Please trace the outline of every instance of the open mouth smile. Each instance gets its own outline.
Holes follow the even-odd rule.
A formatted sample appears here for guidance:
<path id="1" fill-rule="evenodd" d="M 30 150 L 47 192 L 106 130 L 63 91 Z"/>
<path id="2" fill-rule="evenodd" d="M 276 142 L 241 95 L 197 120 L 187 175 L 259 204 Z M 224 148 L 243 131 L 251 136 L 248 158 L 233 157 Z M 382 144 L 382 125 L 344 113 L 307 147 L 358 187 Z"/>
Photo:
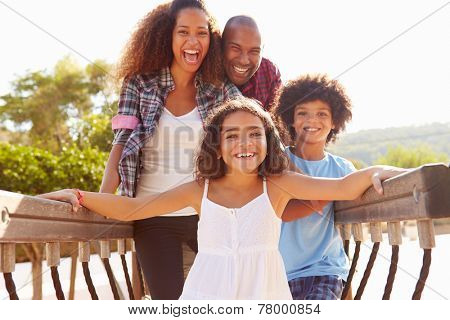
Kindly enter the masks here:
<path id="1" fill-rule="evenodd" d="M 241 75 L 243 75 L 250 69 L 248 68 L 243 68 L 233 65 L 233 70 L 237 73 Z"/>
<path id="2" fill-rule="evenodd" d="M 183 50 L 183 56 L 185 60 L 188 64 L 197 64 L 199 61 L 199 50 L 195 50 L 185 49 L 187 50 Z"/>
<path id="3" fill-rule="evenodd" d="M 304 131 L 308 133 L 314 133 L 319 131 L 322 129 L 315 127 L 304 127 L 303 130 Z"/>
<path id="4" fill-rule="evenodd" d="M 234 155 L 236 158 L 243 159 L 249 159 L 254 157 L 255 155 L 255 153 L 239 153 Z"/>

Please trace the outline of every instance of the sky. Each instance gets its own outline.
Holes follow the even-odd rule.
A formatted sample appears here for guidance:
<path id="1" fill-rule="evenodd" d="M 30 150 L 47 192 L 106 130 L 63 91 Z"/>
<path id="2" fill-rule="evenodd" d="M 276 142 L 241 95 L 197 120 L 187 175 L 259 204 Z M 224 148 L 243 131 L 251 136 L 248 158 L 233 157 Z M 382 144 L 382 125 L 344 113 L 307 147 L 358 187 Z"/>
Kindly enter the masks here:
<path id="1" fill-rule="evenodd" d="M 229 17 L 239 14 L 249 14 L 257 20 L 264 39 L 264 55 L 278 65 L 284 82 L 307 73 L 325 73 L 343 83 L 353 103 L 353 120 L 347 128 L 347 133 L 365 129 L 429 124 L 435 122 L 450 122 L 450 3 L 443 1 L 297 1 L 279 0 L 275 1 L 259 0 L 206 0 L 207 5 L 222 28 Z M 62 1 L 0 0 L 0 95 L 10 92 L 10 81 L 30 70 L 51 70 L 57 61 L 70 53 L 82 66 L 96 59 L 104 59 L 111 63 L 115 63 L 138 20 L 162 1 L 144 1 L 66 0 Z"/>

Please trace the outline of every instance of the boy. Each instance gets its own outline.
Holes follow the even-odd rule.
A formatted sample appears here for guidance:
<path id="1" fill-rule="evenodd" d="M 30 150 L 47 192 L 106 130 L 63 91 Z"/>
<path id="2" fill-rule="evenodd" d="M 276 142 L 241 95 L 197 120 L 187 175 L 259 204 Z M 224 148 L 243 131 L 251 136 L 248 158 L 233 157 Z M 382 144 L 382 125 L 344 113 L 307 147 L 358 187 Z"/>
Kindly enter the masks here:
<path id="1" fill-rule="evenodd" d="M 325 151 L 328 142 L 334 142 L 338 134 L 345 128 L 345 124 L 351 119 L 351 103 L 345 92 L 344 88 L 335 80 L 331 80 L 324 75 L 311 76 L 307 75 L 291 81 L 280 91 L 275 112 L 289 131 L 292 147 L 287 147 L 286 151 L 293 163 L 307 175 L 335 178 L 344 176 L 355 170 L 351 162 Z M 299 300 L 329 300 L 341 298 L 343 283 L 348 277 L 349 265 L 338 230 L 334 225 L 334 214 L 333 203 L 331 202 L 324 206 L 321 213 L 315 212 L 308 216 L 291 222 L 283 222 L 280 241 L 280 248 L 286 268 L 290 288 L 294 299 Z M 297 204 L 290 202 L 285 210 L 289 212 L 297 210 Z"/>

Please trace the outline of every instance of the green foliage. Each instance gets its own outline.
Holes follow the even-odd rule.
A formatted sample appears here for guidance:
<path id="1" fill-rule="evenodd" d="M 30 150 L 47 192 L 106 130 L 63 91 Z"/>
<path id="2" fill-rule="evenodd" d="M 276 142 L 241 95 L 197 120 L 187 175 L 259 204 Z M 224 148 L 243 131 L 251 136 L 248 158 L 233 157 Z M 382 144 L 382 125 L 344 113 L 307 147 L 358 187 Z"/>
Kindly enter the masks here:
<path id="1" fill-rule="evenodd" d="M 82 150 L 75 147 L 62 148 L 63 150 L 59 155 L 55 155 L 45 150 L 28 146 L 14 145 L 7 143 L 0 143 L 0 189 L 15 192 L 27 194 L 37 194 L 65 188 L 77 188 L 88 190 L 97 191 L 100 185 L 106 160 L 107 160 L 107 154 L 95 148 L 86 148 Z"/>
<path id="2" fill-rule="evenodd" d="M 406 168 L 415 168 L 428 163 L 445 162 L 449 162 L 449 157 L 443 153 L 438 153 L 432 150 L 428 145 L 422 145 L 417 147 L 410 149 L 400 146 L 394 147 L 390 147 L 386 155 L 379 158 L 374 162 L 377 164 L 383 164 L 401 167 Z"/>
<path id="3" fill-rule="evenodd" d="M 108 152 L 110 151 L 113 137 L 111 129 L 111 118 L 117 111 L 117 98 L 113 81 L 109 74 L 112 66 L 101 60 L 97 60 L 83 68 L 72 57 L 68 56 L 60 60 L 51 71 L 44 70 L 29 72 L 15 79 L 11 84 L 11 92 L 0 97 L 0 189 L 27 194 L 37 194 L 59 189 L 75 187 L 82 189 L 97 191 L 100 185 Z M 15 127 L 11 131 L 11 124 Z"/>
<path id="4" fill-rule="evenodd" d="M 96 147 L 100 150 L 108 153 L 111 149 L 112 143 L 114 136 L 111 127 L 111 116 L 103 114 L 92 114 L 83 118 L 83 120 L 79 125 L 78 130 L 79 134 L 77 140 L 76 139 L 78 145 L 83 148 L 88 147 Z"/>
<path id="5" fill-rule="evenodd" d="M 450 123 L 435 123 L 427 125 L 402 127 L 385 129 L 371 129 L 342 135 L 335 144 L 329 146 L 330 152 L 337 154 L 348 159 L 358 159 L 369 165 L 375 164 L 375 160 L 387 153 L 389 147 L 401 146 L 408 149 L 415 148 L 420 145 L 428 145 L 436 152 L 446 154 L 450 159 L 450 144 L 447 142 L 450 141 Z"/>
<path id="6" fill-rule="evenodd" d="M 12 81 L 12 92 L 0 97 L 0 120 L 8 120 L 14 124 L 16 130 L 21 132 L 29 138 L 21 141 L 29 141 L 30 145 L 46 149 L 54 153 L 60 152 L 64 145 L 71 144 L 81 136 L 80 129 L 85 121 L 90 120 L 88 116 L 100 111 L 111 116 L 115 110 L 116 101 L 113 84 L 108 73 L 112 66 L 103 61 L 98 60 L 83 69 L 72 57 L 68 56 L 59 61 L 52 72 L 42 71 L 30 72 Z M 88 147 L 95 146 L 91 142 Z M 110 129 L 107 135 L 111 135 Z M 97 137 L 103 144 L 103 140 Z M 101 133 L 96 131 L 97 136 Z M 78 143 L 80 147 L 84 144 Z"/>

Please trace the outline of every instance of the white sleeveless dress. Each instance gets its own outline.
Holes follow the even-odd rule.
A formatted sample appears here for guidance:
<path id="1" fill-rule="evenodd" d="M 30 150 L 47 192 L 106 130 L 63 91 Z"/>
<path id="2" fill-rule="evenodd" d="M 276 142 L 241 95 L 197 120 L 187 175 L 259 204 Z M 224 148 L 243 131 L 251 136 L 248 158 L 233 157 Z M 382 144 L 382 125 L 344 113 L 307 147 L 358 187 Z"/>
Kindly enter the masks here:
<path id="1" fill-rule="evenodd" d="M 200 299 L 204 300 L 225 299 L 281 299 L 292 300 L 282 258 L 278 248 L 282 220 L 277 217 L 267 194 L 266 179 L 263 183 L 263 193 L 240 208 L 230 209 L 210 201 L 207 196 L 209 181 L 206 181 L 201 206 L 201 214 L 198 227 L 198 253 L 186 280 L 180 299 L 187 300 Z"/>

